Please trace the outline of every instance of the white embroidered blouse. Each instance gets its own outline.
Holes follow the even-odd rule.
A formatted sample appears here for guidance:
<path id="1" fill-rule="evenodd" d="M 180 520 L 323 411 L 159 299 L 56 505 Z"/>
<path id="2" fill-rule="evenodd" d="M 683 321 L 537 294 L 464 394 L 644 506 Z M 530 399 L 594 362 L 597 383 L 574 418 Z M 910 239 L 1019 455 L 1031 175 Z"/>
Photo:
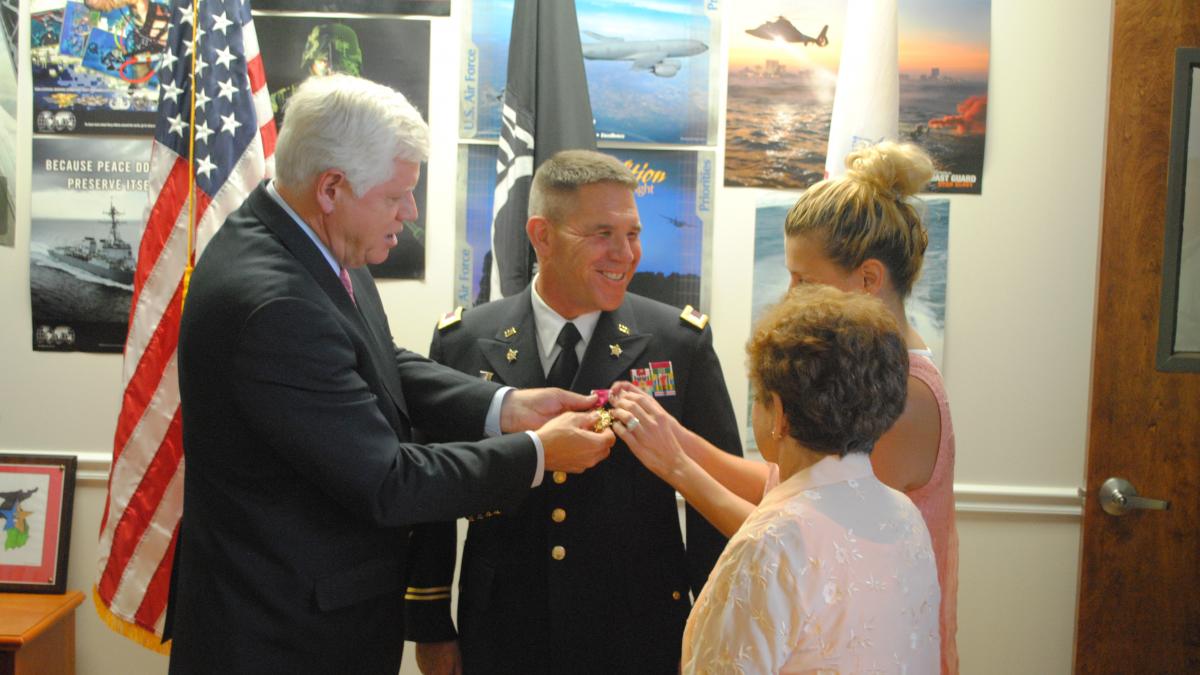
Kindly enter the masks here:
<path id="1" fill-rule="evenodd" d="M 682 674 L 837 673 L 893 673 L 923 675 L 939 672 L 939 591 L 928 531 L 918 510 L 907 497 L 877 481 L 866 454 L 852 453 L 843 458 L 832 455 L 801 471 L 771 490 L 725 548 L 687 621 L 683 641 Z"/>

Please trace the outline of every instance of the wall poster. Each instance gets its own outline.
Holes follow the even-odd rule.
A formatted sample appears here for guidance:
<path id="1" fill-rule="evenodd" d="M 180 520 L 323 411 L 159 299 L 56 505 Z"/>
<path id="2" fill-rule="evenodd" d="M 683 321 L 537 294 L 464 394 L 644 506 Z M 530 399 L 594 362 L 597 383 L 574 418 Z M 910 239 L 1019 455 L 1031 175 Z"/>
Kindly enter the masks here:
<path id="1" fill-rule="evenodd" d="M 430 32 L 429 21 L 374 17 L 365 17 L 262 14 L 256 11 L 254 17 L 277 126 L 282 124 L 286 101 L 308 75 L 334 72 L 359 76 L 390 86 L 402 93 L 428 119 Z M 416 222 L 407 224 L 399 236 L 399 242 L 384 263 L 369 266 L 375 278 L 423 279 L 425 275 L 425 233 L 426 179 L 423 173 L 415 191 L 419 215 Z"/>
<path id="2" fill-rule="evenodd" d="M 845 0 L 766 0 L 731 16 L 727 108 L 725 185 L 803 190 L 823 177 L 845 14 Z M 899 0 L 899 139 L 919 144 L 931 155 L 938 170 L 927 189 L 932 192 L 976 194 L 981 193 L 986 124 L 990 30 L 990 0 Z"/>
<path id="3" fill-rule="evenodd" d="M 905 305 L 907 317 L 933 353 L 932 359 L 940 371 L 944 363 L 949 224 L 949 199 L 921 199 L 925 210 L 923 219 L 929 238 L 921 273 Z M 800 194 L 761 191 L 756 209 L 751 319 L 752 325 L 760 318 L 767 307 L 781 299 L 790 284 L 790 276 L 786 267 L 784 226 L 786 215 Z M 753 405 L 753 387 L 747 403 L 747 438 L 753 443 L 750 409 Z"/>
<path id="4" fill-rule="evenodd" d="M 923 219 L 929 238 L 921 273 L 905 305 L 908 319 L 933 352 L 933 361 L 941 368 L 943 362 L 948 260 L 949 214 L 949 199 L 931 198 L 920 200 L 925 210 Z M 786 216 L 799 194 L 761 192 L 756 211 L 751 322 L 758 320 L 765 308 L 779 300 L 788 288 L 790 277 L 786 267 L 784 225 Z"/>
<path id="5" fill-rule="evenodd" d="M 712 145 L 716 142 L 720 48 L 719 0 L 663 0 L 653 3 L 624 0 L 575 0 L 597 140 L 663 144 Z M 466 4 L 463 32 L 460 86 L 460 137 L 472 139 L 497 139 L 500 125 L 500 100 L 505 82 L 513 0 L 475 0 Z"/>
<path id="6" fill-rule="evenodd" d="M 33 131 L 44 134 L 72 133 L 138 135 L 153 135 L 159 87 L 157 71 L 165 54 L 168 29 L 172 21 L 170 4 L 162 0 L 33 0 L 31 8 L 30 51 L 34 106 Z"/>
<path id="7" fill-rule="evenodd" d="M 147 209 L 150 139 L 34 137 L 33 150 L 30 252 L 30 274 L 33 350 L 42 351 L 122 352 L 127 329 L 137 252 Z"/>
<path id="8" fill-rule="evenodd" d="M 450 16 L 451 0 L 253 0 L 253 9 L 258 10 L 295 12 L 328 12 L 361 14 Z"/>
<path id="9" fill-rule="evenodd" d="M 603 151 L 623 161 L 640 181 L 635 196 L 642 227 L 642 258 L 629 287 L 630 291 L 679 307 L 689 304 L 706 311 L 709 298 L 708 286 L 712 217 L 714 153 L 610 148 Z M 490 241 L 497 147 L 491 144 L 463 144 L 459 150 L 459 213 L 455 278 L 455 304 L 470 307 L 478 302 L 481 284 L 486 283 L 490 272 Z"/>

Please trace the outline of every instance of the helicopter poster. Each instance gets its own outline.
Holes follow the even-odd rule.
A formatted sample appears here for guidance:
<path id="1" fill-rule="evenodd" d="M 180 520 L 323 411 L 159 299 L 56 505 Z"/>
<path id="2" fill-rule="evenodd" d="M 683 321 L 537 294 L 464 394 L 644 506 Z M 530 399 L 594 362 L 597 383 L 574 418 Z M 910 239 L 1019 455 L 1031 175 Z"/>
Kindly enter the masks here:
<path id="1" fill-rule="evenodd" d="M 170 18 L 170 3 L 160 0 L 34 0 L 30 13 L 30 51 L 34 106 L 33 130 L 42 134 L 80 133 L 95 134 L 153 134 L 158 96 L 157 70 L 165 50 Z"/>
<path id="2" fill-rule="evenodd" d="M 626 164 L 638 182 L 635 198 L 642 227 L 641 236 L 642 258 L 628 288 L 632 292 L 678 307 L 690 304 L 704 311 L 708 309 L 711 250 L 715 156 L 709 151 L 648 150 L 627 148 L 601 149 Z M 458 215 L 454 304 L 469 307 L 476 304 L 490 272 L 490 232 L 495 184 L 496 144 L 460 144 L 459 155 Z"/>
<path id="3" fill-rule="evenodd" d="M 754 4 L 754 10 L 731 15 L 726 131 L 725 185 L 802 190 L 823 178 L 845 21 L 845 0 L 770 0 Z M 930 154 L 937 170 L 927 192 L 974 194 L 981 193 L 986 126 L 990 29 L 990 0 L 898 0 L 899 140 L 918 144 Z"/>
<path id="4" fill-rule="evenodd" d="M 719 0 L 662 0 L 653 4 L 628 0 L 576 0 L 576 9 L 596 133 L 599 141 L 694 145 L 716 145 L 720 51 Z M 464 4 L 463 34 L 460 82 L 460 138 L 495 139 L 500 127 L 500 100 L 506 79 L 508 52 L 513 10 L 513 0 L 475 0 Z"/>
<path id="5" fill-rule="evenodd" d="M 121 352 L 126 337 L 138 246 L 142 234 L 148 198 L 150 139 L 34 137 L 33 146 L 30 251 L 30 284 L 34 351 Z"/>
<path id="6" fill-rule="evenodd" d="M 286 101 L 300 84 L 311 74 L 343 73 L 363 77 L 389 86 L 403 93 L 424 117 L 428 118 L 430 27 L 428 21 L 378 17 L 369 19 L 337 16 L 262 14 L 255 11 L 254 18 L 277 127 L 282 125 Z M 385 263 L 369 267 L 376 278 L 423 279 L 425 275 L 425 229 L 426 179 L 423 171 L 414 193 L 419 215 L 416 222 L 406 224 Z"/>

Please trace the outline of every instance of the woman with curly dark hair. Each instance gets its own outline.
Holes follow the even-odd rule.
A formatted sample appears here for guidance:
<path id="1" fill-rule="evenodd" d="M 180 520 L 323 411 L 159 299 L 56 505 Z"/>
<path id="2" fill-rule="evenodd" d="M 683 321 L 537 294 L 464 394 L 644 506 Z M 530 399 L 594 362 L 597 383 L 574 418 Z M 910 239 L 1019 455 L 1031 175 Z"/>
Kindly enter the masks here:
<path id="1" fill-rule="evenodd" d="M 876 479 L 869 456 L 879 438 L 904 411 L 909 361 L 906 344 L 893 317 L 878 299 L 818 285 L 804 285 L 793 290 L 758 322 L 748 343 L 748 367 L 755 394 L 752 415 L 754 435 L 762 456 L 777 466 L 780 483 L 768 492 L 732 537 L 693 608 L 684 633 L 682 672 L 860 672 L 880 663 L 902 672 L 931 673 L 938 671 L 938 584 L 929 535 L 920 513 L 906 496 Z M 648 466 L 708 513 L 712 511 L 696 493 L 711 489 L 704 482 L 714 480 L 680 448 L 671 420 L 651 398 L 637 389 L 620 387 L 616 396 L 617 432 Z"/>

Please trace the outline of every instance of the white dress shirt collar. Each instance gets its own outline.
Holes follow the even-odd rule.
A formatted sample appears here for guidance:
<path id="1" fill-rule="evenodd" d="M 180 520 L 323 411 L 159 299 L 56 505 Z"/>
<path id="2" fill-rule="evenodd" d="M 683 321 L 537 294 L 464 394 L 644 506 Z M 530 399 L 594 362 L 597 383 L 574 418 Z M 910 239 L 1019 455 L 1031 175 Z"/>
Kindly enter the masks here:
<path id="1" fill-rule="evenodd" d="M 548 305 L 538 293 L 536 286 L 538 276 L 531 283 L 532 310 L 536 329 L 539 355 L 544 373 L 548 372 L 560 350 L 556 341 L 561 330 L 568 321 Z M 574 323 L 582 338 L 576 346 L 576 354 L 581 362 L 599 319 L 601 312 L 597 310 L 574 318 L 570 321 Z"/>
<path id="2" fill-rule="evenodd" d="M 335 275 L 340 275 L 341 267 L 325 244 L 319 238 L 315 232 L 287 203 L 278 192 L 275 186 L 275 182 L 272 178 L 267 184 L 265 189 L 268 195 L 290 216 L 317 247 L 331 267 Z"/>
<path id="3" fill-rule="evenodd" d="M 800 492 L 850 480 L 862 479 L 874 475 L 873 468 L 870 462 L 869 454 L 860 452 L 851 452 L 841 457 L 832 453 L 789 477 L 765 495 L 762 503 L 773 503 L 790 498 Z"/>

